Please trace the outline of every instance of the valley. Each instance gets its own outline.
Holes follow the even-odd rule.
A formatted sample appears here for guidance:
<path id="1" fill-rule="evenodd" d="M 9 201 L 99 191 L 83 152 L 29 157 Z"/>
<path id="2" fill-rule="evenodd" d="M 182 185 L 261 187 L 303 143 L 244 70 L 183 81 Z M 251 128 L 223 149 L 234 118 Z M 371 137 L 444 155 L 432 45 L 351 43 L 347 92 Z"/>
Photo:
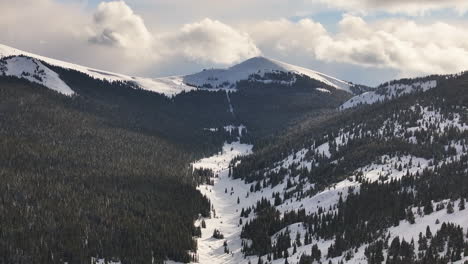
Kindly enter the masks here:
<path id="1" fill-rule="evenodd" d="M 207 69 L 190 75 L 155 78 L 143 78 L 117 74 L 59 61 L 0 45 L 0 147 L 0 167 L 2 203 L 0 207 L 0 263 L 187 263 L 302 264 L 325 263 L 409 263 L 465 263 L 468 259 L 468 210 L 464 207 L 468 194 L 468 74 L 438 75 L 390 81 L 373 88 L 343 81 L 325 74 L 264 57 L 255 57 L 225 69 Z"/>

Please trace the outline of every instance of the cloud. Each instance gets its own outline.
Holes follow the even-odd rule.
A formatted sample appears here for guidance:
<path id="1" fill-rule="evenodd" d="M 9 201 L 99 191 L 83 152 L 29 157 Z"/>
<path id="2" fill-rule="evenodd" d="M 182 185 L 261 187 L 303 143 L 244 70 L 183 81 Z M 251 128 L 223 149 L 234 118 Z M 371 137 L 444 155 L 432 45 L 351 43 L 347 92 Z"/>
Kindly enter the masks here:
<path id="1" fill-rule="evenodd" d="M 468 30 L 465 26 L 438 22 L 427 24 L 419 24 L 411 20 L 396 19 L 384 20 L 368 23 L 360 17 L 346 14 L 339 23 L 338 32 L 334 34 L 330 33 L 320 24 L 309 19 L 305 19 L 295 23 L 285 20 L 261 22 L 251 28 L 250 32 L 258 46 L 273 53 L 306 57 L 328 63 L 341 63 L 357 65 L 363 67 L 394 69 L 398 70 L 401 76 L 411 76 L 423 74 L 442 73 L 452 73 L 468 69 L 468 43 L 462 39 L 468 34 Z"/>
<path id="2" fill-rule="evenodd" d="M 329 7 L 336 8 L 357 13 L 369 13 L 377 11 L 391 13 L 402 13 L 412 15 L 423 15 L 433 11 L 445 9 L 451 9 L 456 11 L 461 14 L 468 11 L 468 2 L 465 0 L 331 0 L 310 0 L 311 2 L 324 4 Z"/>
<path id="3" fill-rule="evenodd" d="M 89 39 L 90 42 L 97 44 L 101 44 L 113 46 L 118 46 L 126 48 L 146 47 L 151 46 L 152 37 L 145 25 L 142 18 L 134 13 L 132 9 L 123 1 L 116 1 L 112 2 L 103 2 L 99 4 L 93 16 L 93 20 L 92 29 L 94 34 Z"/>
<path id="4" fill-rule="evenodd" d="M 269 51 L 284 52 L 286 53 L 292 50 L 300 49 L 305 52 L 311 51 L 313 49 L 313 45 L 308 45 L 308 43 L 315 43 L 320 42 L 320 39 L 328 33 L 322 24 L 313 21 L 309 19 L 303 19 L 295 23 L 285 19 L 279 19 L 281 20 L 264 21 L 251 25 L 246 25 L 246 29 L 252 37 L 253 36 L 256 43 L 262 50 Z"/>
<path id="5" fill-rule="evenodd" d="M 124 1 L 112 1 L 102 2 L 93 10 L 88 9 L 81 3 L 70 1 L 61 3 L 54 0 L 28 0 L 0 1 L 0 10 L 6 11 L 0 18 L 0 42 L 15 47 L 47 56 L 107 70 L 136 75 L 144 73 L 152 75 L 165 68 L 178 69 L 183 72 L 184 67 L 194 69 L 193 65 L 199 63 L 211 65 L 230 65 L 261 53 L 248 34 L 217 20 L 205 19 L 179 26 L 170 30 L 160 27 L 156 30 L 149 28 L 142 17 L 138 14 Z M 21 23 L 17 21 L 34 21 L 34 23 Z"/>
<path id="6" fill-rule="evenodd" d="M 235 63 L 260 54 L 260 50 L 256 46 L 250 36 L 216 20 L 206 18 L 201 21 L 184 25 L 176 34 L 167 39 L 167 45 L 175 49 L 175 53 L 179 53 L 189 59 L 206 63 L 224 64 L 227 65 Z"/>
<path id="7" fill-rule="evenodd" d="M 222 65 L 229 65 L 260 54 L 257 48 L 248 34 L 239 31 L 219 21 L 206 18 L 198 22 L 186 24 L 174 32 L 156 32 L 150 33 L 141 17 L 134 13 L 132 9 L 123 1 L 100 2 L 93 16 L 93 22 L 90 29 L 92 35 L 89 39 L 90 43 L 123 49 L 129 57 L 137 57 L 154 63 L 177 60 L 185 60 Z"/>

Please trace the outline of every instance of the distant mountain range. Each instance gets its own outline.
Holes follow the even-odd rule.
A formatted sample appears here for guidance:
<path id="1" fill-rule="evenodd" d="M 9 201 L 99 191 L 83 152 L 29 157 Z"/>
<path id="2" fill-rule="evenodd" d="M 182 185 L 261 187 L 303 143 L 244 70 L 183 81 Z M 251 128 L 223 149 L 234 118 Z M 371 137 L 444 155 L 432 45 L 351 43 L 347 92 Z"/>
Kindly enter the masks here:
<path id="1" fill-rule="evenodd" d="M 130 82 L 142 89 L 159 93 L 164 94 L 169 96 L 177 94 L 183 91 L 188 91 L 196 89 L 235 89 L 237 81 L 248 80 L 254 76 L 259 78 L 264 82 L 275 82 L 279 80 L 273 80 L 268 78 L 268 74 L 281 73 L 290 73 L 308 76 L 313 79 L 335 88 L 350 92 L 350 88 L 351 84 L 333 77 L 315 71 L 267 58 L 263 57 L 255 57 L 233 66 L 227 69 L 207 69 L 197 73 L 184 76 L 175 76 L 159 78 L 143 78 L 124 75 L 91 68 L 61 61 L 18 50 L 4 45 L 0 45 L 0 57 L 7 57 L 3 66 L 7 68 L 2 71 L 7 75 L 12 75 L 25 78 L 27 74 L 34 75 L 35 66 L 39 60 L 51 65 L 74 70 L 84 73 L 93 78 L 111 81 L 119 81 Z M 62 84 L 52 84 L 45 79 L 53 79 L 53 73 L 44 71 L 41 75 L 45 80 L 41 83 L 47 87 L 65 94 L 70 94 L 70 91 Z M 24 56 L 26 58 L 19 60 L 8 57 Z M 41 65 L 39 70 L 45 70 L 46 66 Z M 24 69 L 24 74 L 20 71 L 19 69 Z M 292 82 L 295 80 L 288 80 L 285 82 Z M 61 85 L 63 89 L 57 87 Z"/>

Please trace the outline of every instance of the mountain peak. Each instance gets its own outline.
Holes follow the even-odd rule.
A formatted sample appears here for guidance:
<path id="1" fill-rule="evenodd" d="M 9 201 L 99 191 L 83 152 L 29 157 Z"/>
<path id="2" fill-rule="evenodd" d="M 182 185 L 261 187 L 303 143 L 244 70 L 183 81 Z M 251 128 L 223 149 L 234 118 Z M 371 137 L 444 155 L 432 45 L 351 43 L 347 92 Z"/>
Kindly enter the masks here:
<path id="1" fill-rule="evenodd" d="M 262 56 L 257 56 L 246 60 L 238 64 L 225 69 L 208 69 L 201 72 L 183 77 L 183 82 L 189 85 L 199 87 L 205 87 L 214 88 L 218 87 L 225 88 L 234 88 L 236 83 L 241 80 L 247 80 L 253 74 L 262 74 L 276 72 L 289 72 L 307 76 L 337 89 L 343 90 L 351 93 L 350 88 L 350 84 L 346 82 L 319 72 L 286 63 L 273 59 Z"/>

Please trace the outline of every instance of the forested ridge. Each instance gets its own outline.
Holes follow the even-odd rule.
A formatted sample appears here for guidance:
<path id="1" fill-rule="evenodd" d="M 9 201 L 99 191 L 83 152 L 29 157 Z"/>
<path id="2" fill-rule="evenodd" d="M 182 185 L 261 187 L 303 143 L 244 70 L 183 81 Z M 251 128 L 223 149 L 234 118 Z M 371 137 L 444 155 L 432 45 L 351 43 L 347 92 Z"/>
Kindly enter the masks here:
<path id="1" fill-rule="evenodd" d="M 465 210 L 465 201 L 468 197 L 467 181 L 468 99 L 467 95 L 468 73 L 455 76 L 437 76 L 438 86 L 433 90 L 403 96 L 397 99 L 368 106 L 364 106 L 318 118 L 312 117 L 272 140 L 258 144 L 255 154 L 232 161 L 232 177 L 242 179 L 251 184 L 251 192 L 264 192 L 284 186 L 281 190 L 247 208 L 243 208 L 240 216 L 244 219 L 241 235 L 244 239 L 243 250 L 245 255 L 263 255 L 266 262 L 289 257 L 297 248 L 313 244 L 312 252 L 303 253 L 299 263 L 312 263 L 325 260 L 330 263 L 344 263 L 353 259 L 364 246 L 367 263 L 445 263 L 461 260 L 468 255 L 468 246 L 466 225 L 461 227 L 451 223 L 436 223 L 440 229 L 434 237 L 420 236 L 420 241 L 399 241 L 397 236 L 392 238 L 387 230 L 400 226 L 403 221 L 414 225 L 415 215 L 421 219 L 443 209 L 449 215 L 458 210 Z M 338 201 L 328 206 L 316 203 L 315 196 L 327 191 L 339 196 Z M 297 224 L 304 227 L 304 232 L 293 235 L 287 229 Z M 327 249 L 320 251 L 315 244 L 333 241 Z M 278 210 L 291 203 L 298 205 L 290 211 Z M 337 184 L 349 186 L 334 192 Z"/>
<path id="2" fill-rule="evenodd" d="M 148 263 L 153 258 L 158 262 L 168 258 L 183 261 L 190 261 L 188 250 L 196 251 L 196 241 L 191 237 L 194 231 L 193 222 L 199 213 L 206 214 L 210 207 L 210 202 L 194 189 L 188 164 L 198 154 L 186 151 L 163 137 L 147 131 L 142 132 L 134 127 L 117 127 L 101 116 L 82 110 L 79 106 L 91 104 L 83 98 L 68 98 L 22 80 L 11 78 L 1 78 L 0 83 L 0 167 L 1 183 L 0 226 L 0 263 L 87 263 L 91 257 L 114 258 L 126 263 Z"/>

